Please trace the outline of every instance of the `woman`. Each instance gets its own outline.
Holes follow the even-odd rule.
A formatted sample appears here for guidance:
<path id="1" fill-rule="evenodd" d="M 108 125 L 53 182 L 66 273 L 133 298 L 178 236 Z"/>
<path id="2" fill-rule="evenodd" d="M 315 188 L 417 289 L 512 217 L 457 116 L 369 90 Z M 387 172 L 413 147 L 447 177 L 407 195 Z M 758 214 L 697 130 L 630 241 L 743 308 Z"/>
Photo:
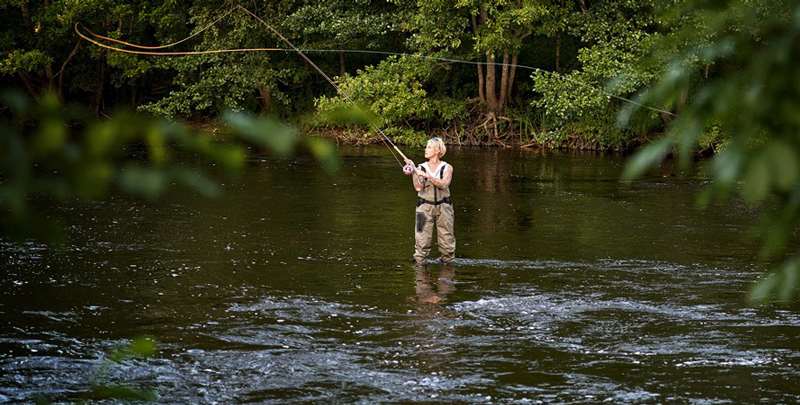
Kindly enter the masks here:
<path id="1" fill-rule="evenodd" d="M 438 246 L 442 263 L 451 263 L 454 259 L 456 243 L 454 235 L 454 212 L 450 198 L 449 186 L 453 175 L 453 167 L 440 159 L 446 154 L 446 145 L 438 138 L 433 138 L 428 141 L 425 151 L 426 162 L 414 168 L 412 175 L 414 188 L 417 190 L 419 199 L 416 207 L 415 250 L 414 259 L 416 263 L 425 263 L 432 246 L 434 226 L 437 232 Z M 413 160 L 407 159 L 405 163 L 414 166 Z"/>

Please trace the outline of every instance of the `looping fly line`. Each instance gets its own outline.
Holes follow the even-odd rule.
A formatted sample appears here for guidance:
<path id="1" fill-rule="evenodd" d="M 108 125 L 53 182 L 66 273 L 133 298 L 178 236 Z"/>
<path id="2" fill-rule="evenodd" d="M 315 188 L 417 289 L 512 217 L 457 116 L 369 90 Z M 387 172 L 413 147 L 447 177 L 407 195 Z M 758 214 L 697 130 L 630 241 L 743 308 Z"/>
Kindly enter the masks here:
<path id="1" fill-rule="evenodd" d="M 353 105 L 356 110 L 360 112 L 366 121 L 381 135 L 381 139 L 397 162 L 402 167 L 404 172 L 408 172 L 407 168 L 395 154 L 392 148 L 405 160 L 409 160 L 394 143 L 344 91 L 323 71 L 300 50 L 278 31 L 259 17 L 239 4 L 211 23 L 190 36 L 174 43 L 158 46 L 144 46 L 123 41 L 99 35 L 87 29 L 91 36 L 141 50 L 133 50 L 109 46 L 89 38 L 79 30 L 80 23 L 76 23 L 75 30 L 78 35 L 90 42 L 106 49 L 135 54 L 159 56 L 174 56 L 240 52 L 263 51 L 281 51 L 286 52 L 295 51 L 336 89 L 340 95 Z M 197 51 L 167 52 L 156 52 L 152 50 L 168 48 L 177 45 L 194 37 L 211 27 L 233 12 L 239 9 L 243 10 L 269 29 L 291 48 L 250 48 Z"/>
<path id="2" fill-rule="evenodd" d="M 403 165 L 392 150 L 392 146 L 404 160 L 406 157 L 400 150 L 354 101 L 337 85 L 312 61 L 303 52 L 330 53 L 356 53 L 419 58 L 451 63 L 457 63 L 475 65 L 488 65 L 488 62 L 470 61 L 422 55 L 383 51 L 358 50 L 316 49 L 300 49 L 295 46 L 278 31 L 259 17 L 242 6 L 237 5 L 212 22 L 191 35 L 185 38 L 167 45 L 153 46 L 143 46 L 96 34 L 84 26 L 90 36 L 136 49 L 127 49 L 104 44 L 82 33 L 78 27 L 83 25 L 77 22 L 74 29 L 80 37 L 100 47 L 119 52 L 155 56 L 175 56 L 251 52 L 296 52 L 319 73 L 349 102 L 358 110 L 375 130 L 381 135 L 381 139 L 401 166 Z M 156 51 L 178 45 L 195 37 L 216 24 L 236 10 L 241 10 L 248 14 L 265 26 L 291 48 L 243 48 L 196 51 Z M 503 63 L 495 63 L 495 65 L 513 67 L 556 76 L 563 80 L 599 93 L 609 98 L 613 98 L 659 113 L 675 116 L 673 112 L 646 105 L 630 99 L 607 92 L 585 83 L 565 77 L 556 72 L 552 72 L 538 68 L 524 65 L 515 65 Z"/>

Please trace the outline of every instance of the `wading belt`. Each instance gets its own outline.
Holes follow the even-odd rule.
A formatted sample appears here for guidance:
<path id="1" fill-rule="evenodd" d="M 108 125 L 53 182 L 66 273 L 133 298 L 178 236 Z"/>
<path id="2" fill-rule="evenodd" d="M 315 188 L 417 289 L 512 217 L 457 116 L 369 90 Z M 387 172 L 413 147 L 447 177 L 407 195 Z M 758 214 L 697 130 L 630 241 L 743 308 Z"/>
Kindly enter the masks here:
<path id="1" fill-rule="evenodd" d="M 450 197 L 445 197 L 441 200 L 437 201 L 436 202 L 423 199 L 422 198 L 418 199 L 417 207 L 418 205 L 418 207 L 424 204 L 428 204 L 432 205 L 437 206 L 441 204 L 452 204 L 449 198 Z"/>

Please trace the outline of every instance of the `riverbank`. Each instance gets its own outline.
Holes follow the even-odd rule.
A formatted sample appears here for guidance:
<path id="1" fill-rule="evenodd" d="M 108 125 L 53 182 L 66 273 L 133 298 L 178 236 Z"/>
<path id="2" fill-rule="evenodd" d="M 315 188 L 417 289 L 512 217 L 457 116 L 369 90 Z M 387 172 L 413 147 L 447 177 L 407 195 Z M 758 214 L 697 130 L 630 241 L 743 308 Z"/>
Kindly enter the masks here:
<path id="1" fill-rule="evenodd" d="M 485 126 L 465 125 L 461 121 L 446 127 L 438 127 L 414 131 L 411 137 L 404 132 L 389 128 L 382 128 L 385 134 L 398 146 L 422 146 L 429 138 L 436 137 L 441 139 L 448 145 L 490 147 L 534 148 L 538 149 L 607 152 L 629 154 L 661 137 L 664 133 L 643 131 L 635 134 L 624 133 L 620 130 L 613 131 L 607 128 L 597 129 L 593 132 L 588 131 L 582 123 L 575 123 L 551 129 L 522 124 L 507 118 L 507 125 L 496 126 L 487 132 Z M 299 134 L 329 139 L 341 145 L 354 145 L 359 146 L 382 143 L 381 137 L 373 128 L 354 126 L 321 126 L 305 122 L 291 123 Z M 195 130 L 215 134 L 226 132 L 223 124 L 217 121 L 194 120 L 183 123 Z M 722 137 L 718 134 L 700 143 L 694 154 L 700 156 L 709 156 L 714 154 L 722 143 Z M 396 131 L 402 135 L 395 135 Z"/>
<path id="2" fill-rule="evenodd" d="M 598 135 L 588 135 L 569 128 L 543 131 L 527 130 L 523 128 L 508 128 L 503 131 L 482 133 L 474 129 L 470 130 L 456 126 L 443 128 L 435 128 L 425 132 L 419 138 L 410 140 L 404 137 L 390 137 L 397 145 L 416 146 L 421 146 L 428 138 L 437 137 L 443 140 L 447 145 L 493 147 L 513 147 L 564 150 L 581 150 L 586 151 L 630 153 L 654 139 L 658 138 L 662 134 L 645 134 L 611 145 L 603 142 Z M 365 145 L 381 143 L 381 137 L 373 130 L 358 129 L 339 127 L 337 128 L 306 128 L 299 131 L 310 135 L 334 140 L 339 144 Z"/>

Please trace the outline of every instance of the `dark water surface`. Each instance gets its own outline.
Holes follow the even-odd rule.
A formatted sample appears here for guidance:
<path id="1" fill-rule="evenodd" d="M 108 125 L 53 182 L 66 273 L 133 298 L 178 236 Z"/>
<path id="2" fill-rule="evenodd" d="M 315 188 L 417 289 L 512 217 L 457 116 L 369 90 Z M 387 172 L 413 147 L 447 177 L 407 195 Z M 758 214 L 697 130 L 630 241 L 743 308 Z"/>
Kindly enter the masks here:
<path id="1" fill-rule="evenodd" d="M 747 233 L 759 221 L 755 212 L 739 202 L 699 210 L 693 200 L 706 180 L 695 173 L 666 168 L 642 181 L 620 183 L 623 158 L 491 149 L 454 149 L 445 157 L 456 169 L 452 187 L 456 213 L 457 263 L 449 268 L 432 261 L 425 271 L 412 267 L 414 194 L 409 181 L 383 147 L 343 148 L 343 168 L 334 175 L 325 174 L 311 158 L 254 160 L 250 172 L 227 185 L 223 198 L 208 200 L 178 189 L 156 203 L 120 197 L 64 210 L 70 243 L 60 251 L 36 244 L 0 244 L 0 402 L 27 403 L 37 394 L 68 401 L 94 384 L 105 353 L 142 334 L 159 340 L 161 351 L 155 358 L 128 361 L 110 368 L 104 382 L 157 389 L 162 404 L 421 403 L 505 404 L 792 404 L 800 402 L 800 313 L 796 306 L 746 304 L 746 291 L 768 266 L 757 261 L 758 242 Z"/>

